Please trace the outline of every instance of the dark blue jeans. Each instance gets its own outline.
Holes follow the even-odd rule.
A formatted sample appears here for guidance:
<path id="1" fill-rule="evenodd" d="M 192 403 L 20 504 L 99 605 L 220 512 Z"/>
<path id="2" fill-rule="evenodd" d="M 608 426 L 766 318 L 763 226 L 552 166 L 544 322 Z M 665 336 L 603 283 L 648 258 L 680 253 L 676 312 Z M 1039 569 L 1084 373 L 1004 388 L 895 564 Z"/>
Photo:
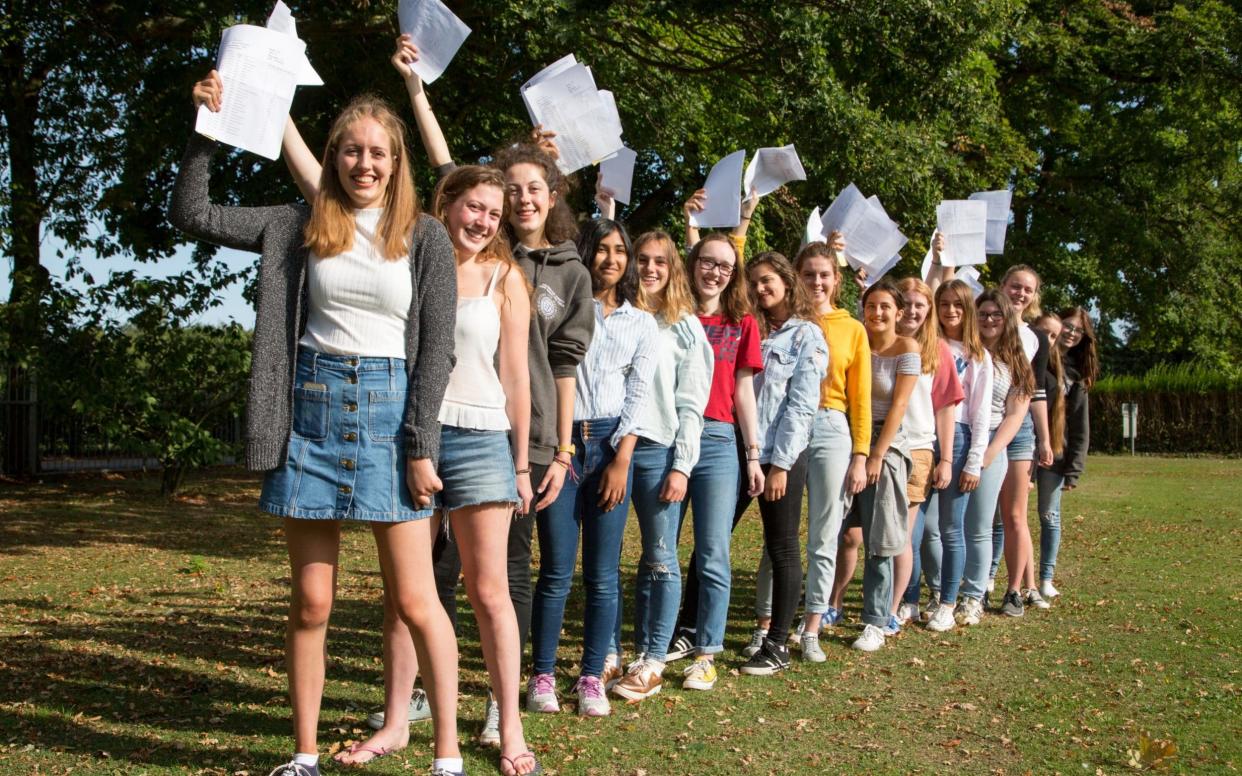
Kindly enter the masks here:
<path id="1" fill-rule="evenodd" d="M 612 639 L 618 604 L 620 551 L 629 504 L 628 495 L 613 509 L 606 511 L 598 506 L 600 482 L 605 469 L 616 456 L 609 440 L 619 421 L 614 418 L 574 422 L 573 440 L 577 450 L 572 463 L 573 468 L 555 502 L 537 515 L 540 562 L 539 577 L 535 587 L 532 617 L 532 653 L 535 673 L 553 673 L 566 601 L 571 588 L 581 530 L 583 579 L 586 592 L 582 675 L 599 676 Z"/>

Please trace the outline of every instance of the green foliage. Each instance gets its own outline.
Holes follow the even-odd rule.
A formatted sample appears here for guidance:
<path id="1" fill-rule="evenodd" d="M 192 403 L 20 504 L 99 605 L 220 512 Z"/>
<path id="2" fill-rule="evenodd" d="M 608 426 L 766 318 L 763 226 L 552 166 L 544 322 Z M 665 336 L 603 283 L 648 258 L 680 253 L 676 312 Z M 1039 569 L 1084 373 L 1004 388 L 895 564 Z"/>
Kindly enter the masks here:
<path id="1" fill-rule="evenodd" d="M 1156 393 L 1197 394 L 1227 391 L 1242 391 L 1242 375 L 1222 371 L 1208 364 L 1198 362 L 1171 365 L 1163 364 L 1155 366 L 1142 375 L 1106 375 L 1096 383 L 1092 390 L 1095 394 L 1127 394 Z"/>

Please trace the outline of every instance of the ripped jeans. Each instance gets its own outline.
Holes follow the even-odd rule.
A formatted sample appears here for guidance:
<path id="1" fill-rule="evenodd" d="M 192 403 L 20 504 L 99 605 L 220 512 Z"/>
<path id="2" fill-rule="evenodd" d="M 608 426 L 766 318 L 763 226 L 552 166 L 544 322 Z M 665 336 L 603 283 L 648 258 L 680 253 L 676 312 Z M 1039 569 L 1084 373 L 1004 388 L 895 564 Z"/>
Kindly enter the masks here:
<path id="1" fill-rule="evenodd" d="M 664 661 L 677 618 L 682 594 L 682 583 L 677 550 L 681 503 L 661 501 L 659 497 L 672 466 L 674 448 L 639 438 L 632 456 L 632 484 L 631 495 L 640 531 L 642 551 L 638 566 L 635 601 L 635 649 L 638 654 L 645 654 L 656 660 Z"/>

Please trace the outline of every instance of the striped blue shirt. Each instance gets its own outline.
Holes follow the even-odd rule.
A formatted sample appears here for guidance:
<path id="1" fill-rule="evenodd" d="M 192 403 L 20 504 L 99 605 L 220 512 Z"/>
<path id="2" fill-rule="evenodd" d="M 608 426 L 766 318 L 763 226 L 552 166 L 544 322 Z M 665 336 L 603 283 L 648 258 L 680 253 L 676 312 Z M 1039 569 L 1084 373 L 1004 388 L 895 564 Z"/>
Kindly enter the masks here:
<path id="1" fill-rule="evenodd" d="M 624 302 L 608 316 L 604 315 L 602 302 L 594 300 L 595 328 L 587 354 L 576 370 L 577 383 L 574 410 L 575 421 L 619 417 L 620 421 L 611 441 L 615 449 L 623 436 L 635 433 L 652 382 L 659 332 L 655 317 Z"/>

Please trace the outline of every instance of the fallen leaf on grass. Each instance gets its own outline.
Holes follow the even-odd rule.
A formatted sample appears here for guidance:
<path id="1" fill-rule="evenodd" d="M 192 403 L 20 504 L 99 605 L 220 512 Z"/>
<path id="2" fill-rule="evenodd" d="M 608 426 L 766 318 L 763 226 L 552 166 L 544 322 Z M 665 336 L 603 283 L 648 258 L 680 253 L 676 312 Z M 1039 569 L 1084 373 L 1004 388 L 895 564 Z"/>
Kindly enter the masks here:
<path id="1" fill-rule="evenodd" d="M 1174 740 L 1154 739 L 1145 734 L 1140 734 L 1138 750 L 1131 749 L 1126 752 L 1129 756 L 1128 765 L 1132 768 L 1139 770 L 1146 770 L 1168 767 L 1177 756 L 1178 748 Z"/>

